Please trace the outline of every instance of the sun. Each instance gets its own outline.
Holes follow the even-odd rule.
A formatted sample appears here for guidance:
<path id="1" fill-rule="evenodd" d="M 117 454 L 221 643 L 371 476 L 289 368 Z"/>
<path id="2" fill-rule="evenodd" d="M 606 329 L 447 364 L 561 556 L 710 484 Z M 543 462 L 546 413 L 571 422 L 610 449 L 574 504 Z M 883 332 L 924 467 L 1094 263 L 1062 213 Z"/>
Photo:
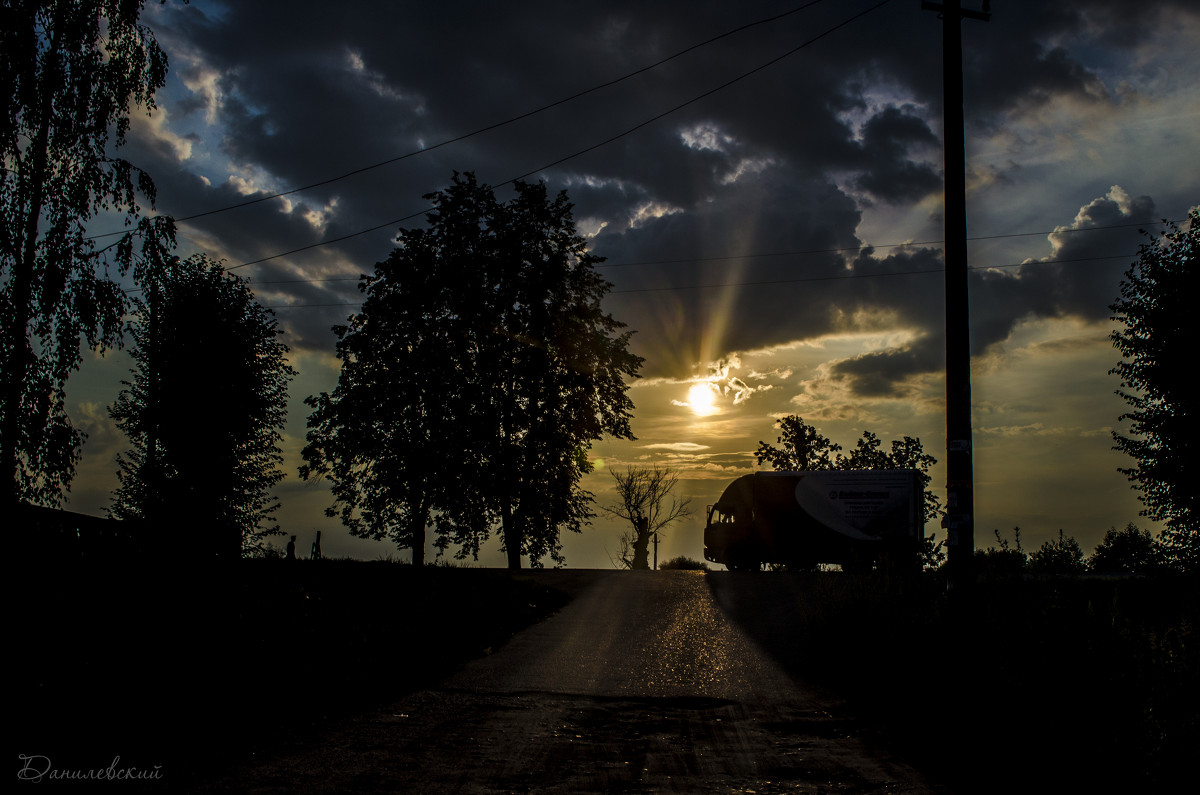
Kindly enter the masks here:
<path id="1" fill-rule="evenodd" d="M 687 403 L 695 415 L 701 417 L 709 416 L 718 412 L 719 408 L 716 401 L 716 390 L 713 384 L 706 382 L 695 383 L 689 390 Z"/>

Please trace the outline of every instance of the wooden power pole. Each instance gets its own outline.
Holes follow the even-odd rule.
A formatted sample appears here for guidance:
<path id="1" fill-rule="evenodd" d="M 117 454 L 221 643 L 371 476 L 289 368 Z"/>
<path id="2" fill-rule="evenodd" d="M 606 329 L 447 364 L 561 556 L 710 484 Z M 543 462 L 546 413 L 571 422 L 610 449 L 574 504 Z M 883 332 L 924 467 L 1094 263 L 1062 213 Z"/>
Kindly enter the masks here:
<path id="1" fill-rule="evenodd" d="M 961 21 L 964 17 L 984 21 L 990 20 L 990 2 L 984 0 L 982 11 L 963 9 L 959 0 L 935 3 L 925 0 L 922 9 L 939 12 L 943 22 L 943 60 L 944 100 L 943 113 L 944 165 L 945 280 L 947 435 L 947 514 L 943 524 L 947 530 L 948 564 L 951 588 L 969 587 L 973 580 L 974 530 L 973 479 L 967 236 L 965 199 L 966 185 Z"/>

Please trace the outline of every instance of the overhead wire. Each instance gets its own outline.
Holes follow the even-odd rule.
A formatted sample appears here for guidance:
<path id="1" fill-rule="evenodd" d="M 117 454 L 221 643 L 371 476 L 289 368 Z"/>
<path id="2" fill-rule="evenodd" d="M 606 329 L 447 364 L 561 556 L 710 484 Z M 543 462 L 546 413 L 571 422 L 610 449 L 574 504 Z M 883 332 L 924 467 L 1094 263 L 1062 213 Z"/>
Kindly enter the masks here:
<path id="1" fill-rule="evenodd" d="M 689 52 L 750 28 L 778 20 L 818 4 L 824 0 L 814 0 L 788 11 L 734 28 L 627 74 L 527 112 L 434 145 L 367 166 L 312 184 L 178 219 L 187 221 L 289 195 L 343 179 L 442 147 L 537 114 L 658 67 Z M 881 1 L 853 15 L 793 48 L 735 77 L 606 139 L 498 184 L 507 185 L 600 148 L 766 69 L 887 4 L 890 0 Z M 645 265 L 738 260 L 783 256 L 794 256 L 940 244 L 941 240 L 888 244 L 864 244 L 851 247 L 747 254 L 617 263 L 600 263 L 597 267 L 624 267 Z M 850 274 L 827 277 L 807 277 L 773 281 L 614 290 L 613 294 L 776 284 L 823 280 L 943 272 L 938 269 L 882 274 Z M 413 219 L 428 212 L 427 208 L 409 215 L 351 233 L 236 265 L 225 269 L 231 271 L 354 238 Z M 1152 225 L 1156 221 L 1142 224 L 1122 224 L 1080 229 L 1057 229 L 1052 232 L 1029 232 L 1005 233 L 967 238 L 977 241 Z M 289 280 L 247 281 L 251 284 L 293 284 L 359 280 L 348 276 Z M 354 303 L 329 304 L 284 304 L 268 307 L 282 309 L 358 305 Z M 1048 264 L 1075 260 L 1043 260 L 1011 265 L 972 267 L 978 269 L 1017 267 L 1026 264 Z M 1096 257 L 1089 260 L 1117 258 L 1113 257 Z"/>
<path id="2" fill-rule="evenodd" d="M 944 268 L 929 268 L 916 270 L 863 273 L 854 273 L 834 275 L 802 277 L 786 279 L 695 285 L 681 285 L 645 288 L 634 288 L 623 290 L 612 290 L 609 294 L 622 294 L 656 292 L 680 290 L 711 289 L 773 285 L 825 281 L 835 281 L 862 278 L 877 278 L 932 274 L 944 274 Z M 970 271 L 993 270 L 1018 267 L 1073 263 L 1115 259 L 1125 259 L 1134 255 L 1107 255 L 1100 257 L 1086 257 L 1066 259 L 1036 260 L 1012 264 L 967 266 Z"/>
<path id="3" fill-rule="evenodd" d="M 194 220 L 284 197 L 334 183 L 373 170 L 424 154 L 515 123 L 568 103 L 600 90 L 611 87 L 661 66 L 691 52 L 752 28 L 780 20 L 821 3 L 826 0 L 812 0 L 787 11 L 744 24 L 692 45 L 661 59 L 615 78 L 598 84 L 520 114 L 400 155 L 292 189 L 267 194 L 243 201 L 175 219 L 176 223 Z M 89 236 L 88 240 L 124 234 L 125 230 Z"/>
<path id="4" fill-rule="evenodd" d="M 558 165 L 616 141 L 690 105 L 741 81 L 791 56 L 844 27 L 888 4 L 892 0 L 881 0 L 875 4 L 853 15 L 793 48 L 723 83 L 612 136 L 558 159 L 496 184 L 497 187 L 509 184 Z M 227 269 L 231 271 L 344 241 L 414 219 L 428 212 L 427 208 L 402 217 L 351 233 L 242 263 Z"/>
<path id="5" fill-rule="evenodd" d="M 708 289 L 720 289 L 827 281 L 935 274 L 944 274 L 944 268 L 928 268 L 915 270 L 865 273 L 854 273 L 820 276 L 811 276 L 772 280 L 734 282 L 694 285 L 672 285 L 660 287 L 636 288 L 609 291 L 609 295 Z M 1126 259 L 1137 257 L 1135 253 L 1126 255 L 1111 255 L 1062 259 L 1037 260 L 1001 265 L 985 265 L 969 266 L 967 270 L 978 271 L 995 270 L 1019 267 L 1099 261 L 1103 260 Z M 265 305 L 266 309 L 305 309 L 361 306 L 362 301 L 352 302 L 335 302 L 316 304 L 289 304 Z"/>
<path id="6" fill-rule="evenodd" d="M 927 246 L 942 244 L 945 240 L 936 239 L 921 241 L 908 241 L 897 243 L 864 243 L 856 246 L 765 252 L 759 252 L 712 256 L 596 263 L 595 268 L 609 268 L 731 261 L 790 256 L 804 256 L 824 254 L 841 254 L 858 251 Z M 1020 232 L 973 236 L 966 238 L 971 242 L 1067 233 L 1090 232 L 1159 225 L 1167 223 L 1181 223 L 1185 221 L 1165 219 L 1160 221 L 1102 225 L 1082 228 L 1060 228 L 1049 231 Z M 252 286 L 286 284 L 303 284 L 356 281 L 360 280 L 360 276 L 335 276 L 289 279 L 259 280 L 247 277 L 246 282 Z M 139 292 L 143 288 L 130 288 L 124 291 L 128 294 Z M 1005 268 L 1017 265 L 981 266 L 988 268 Z M 1036 264 L 1043 261 L 1032 261 L 1024 264 Z M 1110 257 L 1096 257 L 1091 259 L 1106 259 Z"/>

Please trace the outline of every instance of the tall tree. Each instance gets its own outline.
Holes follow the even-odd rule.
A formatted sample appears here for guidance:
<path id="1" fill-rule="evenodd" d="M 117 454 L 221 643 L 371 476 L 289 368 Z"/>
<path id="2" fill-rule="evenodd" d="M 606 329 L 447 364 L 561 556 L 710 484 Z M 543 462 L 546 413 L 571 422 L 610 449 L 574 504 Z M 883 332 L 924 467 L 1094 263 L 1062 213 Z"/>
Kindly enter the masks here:
<path id="1" fill-rule="evenodd" d="M 305 399 L 312 410 L 300 474 L 304 479 L 329 477 L 335 502 L 326 513 L 339 516 L 352 535 L 379 540 L 390 537 L 400 548 L 410 548 L 414 565 L 424 564 L 428 525 L 436 518 L 443 530 L 438 540 L 457 532 L 465 554 L 477 554 L 481 537 L 466 528 L 487 527 L 492 518 L 480 505 L 477 488 L 470 475 L 472 442 L 465 419 L 473 409 L 466 386 L 473 343 L 463 322 L 461 295 L 440 260 L 446 256 L 471 258 L 479 255 L 478 229 L 447 230 L 435 224 L 432 229 L 401 230 L 399 247 L 359 284 L 366 297 L 359 313 L 351 317 L 347 325 L 335 327 L 341 372 L 336 390 Z"/>
<path id="2" fill-rule="evenodd" d="M 661 530 L 673 523 L 688 516 L 690 499 L 673 495 L 679 479 L 678 473 L 659 466 L 629 466 L 624 471 L 610 470 L 620 503 L 603 507 L 605 511 L 630 523 L 630 528 L 623 533 L 618 560 L 625 568 L 641 570 L 649 568 L 648 551 L 651 540 L 656 539 Z"/>
<path id="3" fill-rule="evenodd" d="M 1192 376 L 1200 330 L 1193 301 L 1200 292 L 1200 209 L 1191 209 L 1186 231 L 1171 224 L 1161 237 L 1141 246 L 1137 262 L 1133 263 L 1120 287 L 1120 299 L 1110 307 L 1120 327 L 1110 337 L 1125 358 L 1110 371 L 1121 377 L 1119 394 L 1132 409 L 1119 418 L 1130 421 L 1129 433 L 1114 432 L 1115 448 L 1133 457 L 1135 466 L 1119 470 L 1130 480 L 1144 506 L 1142 514 L 1164 523 L 1162 540 L 1174 563 L 1190 571 L 1200 570 L 1200 462 L 1200 411 Z"/>
<path id="4" fill-rule="evenodd" d="M 600 306 L 610 286 L 596 274 L 594 257 L 578 234 L 565 193 L 550 200 L 543 184 L 515 183 L 513 199 L 502 203 L 470 173 L 456 174 L 447 189 L 427 196 L 434 204 L 425 229 L 400 231 L 400 246 L 360 286 L 368 296 L 360 313 L 338 329 L 342 374 L 335 392 L 313 397 L 303 477 L 328 476 L 333 482 L 334 506 L 353 533 L 379 538 L 390 536 L 422 561 L 426 526 L 436 524 L 438 547 L 459 544 L 459 555 L 476 554 L 497 523 L 510 567 L 518 568 L 524 555 L 536 567 L 545 556 L 561 562 L 560 531 L 578 531 L 590 516 L 591 496 L 579 486 L 590 444 L 605 434 L 631 438 L 626 378 L 635 376 L 642 360 L 627 351 L 630 334 Z"/>
<path id="5" fill-rule="evenodd" d="M 759 465 L 768 464 L 779 471 L 815 471 L 840 468 L 836 464 L 842 448 L 823 435 L 797 415 L 787 415 L 778 421 L 780 433 L 777 439 L 777 447 L 762 441 L 754 454 Z"/>
<path id="6" fill-rule="evenodd" d="M 21 500 L 58 505 L 73 476 L 83 436 L 71 423 L 65 407 L 65 381 L 80 363 L 82 343 L 96 349 L 118 341 L 127 300 L 110 276 L 135 266 L 134 226 L 150 250 L 174 235 L 170 220 L 154 221 L 140 217 L 139 194 L 154 203 L 154 186 L 150 178 L 125 160 L 111 156 L 110 148 L 121 146 L 129 129 L 131 106 L 154 109 L 154 92 L 164 84 L 168 61 L 149 30 L 139 23 L 143 0 L 30 0 L 3 4 L 0 38 L 0 92 L 5 98 L 0 127 L 0 313 L 0 504 Z M 130 232 L 103 249 L 86 237 L 86 223 L 100 212 L 121 218 Z"/>
<path id="7" fill-rule="evenodd" d="M 144 518 L 157 530 L 179 533 L 191 549 L 207 557 L 232 558 L 261 551 L 266 537 L 281 532 L 272 520 L 279 504 L 270 492 L 284 476 L 279 442 L 286 417 L 287 386 L 294 373 L 273 314 L 257 303 L 245 281 L 224 271 L 222 265 L 201 255 L 172 263 L 152 285 L 146 301 L 137 303 L 138 317 L 132 328 L 133 375 L 110 408 L 110 415 L 129 439 L 131 448 L 118 457 L 119 482 L 110 511 L 116 518 Z"/>

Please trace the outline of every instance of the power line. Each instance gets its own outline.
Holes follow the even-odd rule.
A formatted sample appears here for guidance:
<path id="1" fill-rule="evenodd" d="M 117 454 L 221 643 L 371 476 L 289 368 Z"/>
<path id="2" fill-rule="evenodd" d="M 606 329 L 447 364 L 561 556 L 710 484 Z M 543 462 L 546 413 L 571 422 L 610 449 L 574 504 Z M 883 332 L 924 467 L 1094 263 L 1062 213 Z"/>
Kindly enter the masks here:
<path id="1" fill-rule="evenodd" d="M 306 185 L 175 219 L 178 223 L 223 213 L 320 187 L 433 151 L 500 128 L 539 114 L 603 89 L 613 86 L 659 67 L 688 53 L 749 29 L 782 19 L 819 4 L 825 0 L 813 0 L 790 10 L 745 24 L 690 46 L 671 55 L 633 71 L 512 117 L 439 142 L 430 146 L 415 150 Z M 96 239 L 126 233 L 122 231 L 91 236 L 85 239 Z"/>
<path id="2" fill-rule="evenodd" d="M 736 77 L 616 135 L 593 145 L 501 184 L 523 179 L 545 169 L 550 168 L 615 141 L 662 118 L 724 89 L 785 59 L 847 25 L 889 3 L 889 0 L 882 1 L 828 29 L 798 46 Z"/>
<path id="3" fill-rule="evenodd" d="M 671 291 L 790 284 L 795 283 L 903 276 L 944 273 L 944 267 L 917 270 L 874 273 L 861 273 L 746 282 L 661 287 L 653 288 L 635 288 L 624 290 L 613 290 L 608 294 L 624 294 Z M 1042 260 L 1002 265 L 969 266 L 967 270 L 992 270 L 1028 266 L 1072 263 L 1114 259 L 1123 259 L 1137 255 L 1109 255 L 1111 256 L 1050 260 Z"/>
<path id="4" fill-rule="evenodd" d="M 868 249 L 880 249 L 925 246 L 943 244 L 943 240 L 932 240 L 885 244 L 866 243 L 856 246 L 833 248 L 752 253 L 745 254 L 658 260 L 637 261 L 617 263 L 600 263 L 595 267 L 622 267 L 667 264 L 678 264 L 723 261 L 733 261 L 747 259 L 807 255 L 843 253 Z M 1137 223 L 1117 224 L 1074 229 L 1058 229 L 1050 231 L 1007 233 L 968 237 L 969 242 L 1021 237 L 1042 236 L 1067 232 L 1087 232 L 1156 225 L 1167 223 L 1182 223 L 1182 221 L 1156 221 Z"/>
<path id="5" fill-rule="evenodd" d="M 937 245 L 945 242 L 941 240 L 927 240 L 885 244 L 875 243 L 866 243 L 854 246 L 769 252 L 760 252 L 713 256 L 631 261 L 614 263 L 606 262 L 596 263 L 596 268 L 609 268 L 730 261 L 776 257 L 847 253 L 857 251 Z M 1100 231 L 1176 223 L 1182 223 L 1187 219 L 1165 220 L 1160 221 L 1104 225 L 1091 227 L 1027 232 L 1004 233 L 968 237 L 969 242 L 1023 237 L 1046 236 L 1053 234 Z M 245 279 L 251 285 L 303 284 L 356 281 L 361 279 L 361 275 L 265 280 Z M 143 288 L 129 288 L 123 292 L 127 294 L 140 292 Z M 1108 259 L 1113 257 L 1095 257 L 1087 259 Z M 1014 267 L 1014 265 L 982 267 Z M 1064 262 L 1069 260 L 1053 260 L 1053 262 Z"/>
<path id="6" fill-rule="evenodd" d="M 558 165 L 614 142 L 652 123 L 743 80 L 785 59 L 883 6 L 892 0 L 882 0 L 874 5 L 848 18 L 782 54 L 773 58 L 738 76 L 608 138 L 520 175 L 496 184 L 496 187 L 509 184 Z M 287 251 L 250 261 L 227 269 L 231 271 L 350 239 L 411 220 L 429 212 L 424 209 L 403 217 L 335 238 L 303 246 Z"/>
<path id="7" fill-rule="evenodd" d="M 912 270 L 872 273 L 855 273 L 825 276 L 811 276 L 786 279 L 691 285 L 674 285 L 661 287 L 625 289 L 609 291 L 609 295 L 708 289 L 713 289 L 790 284 L 812 282 L 936 274 L 944 274 L 944 267 Z M 1043 265 L 1062 264 L 1133 258 L 1138 255 L 1134 254 L 1031 261 L 1011 264 L 970 266 L 968 270 L 981 271 Z M 362 301 L 354 302 L 335 302 L 316 304 L 295 304 L 267 305 L 266 309 L 302 309 L 361 306 Z"/>

